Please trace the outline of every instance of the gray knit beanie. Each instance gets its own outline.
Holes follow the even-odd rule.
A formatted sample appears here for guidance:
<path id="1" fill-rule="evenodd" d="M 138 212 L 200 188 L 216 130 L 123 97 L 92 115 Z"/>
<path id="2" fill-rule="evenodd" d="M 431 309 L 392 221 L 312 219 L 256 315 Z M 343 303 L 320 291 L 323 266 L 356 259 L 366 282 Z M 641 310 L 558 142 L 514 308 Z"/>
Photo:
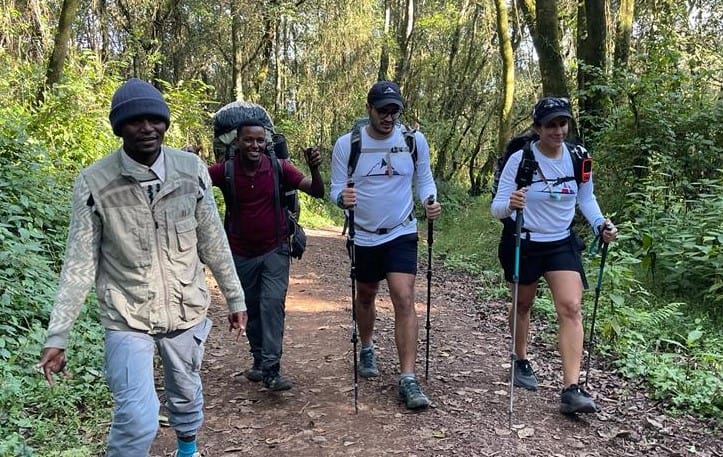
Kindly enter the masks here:
<path id="1" fill-rule="evenodd" d="M 111 108 L 109 118 L 114 134 L 121 137 L 121 128 L 124 123 L 132 118 L 144 115 L 153 116 L 163 119 L 167 128 L 170 124 L 170 110 L 161 93 L 155 87 L 148 83 L 136 78 L 131 78 L 118 88 L 112 97 Z"/>

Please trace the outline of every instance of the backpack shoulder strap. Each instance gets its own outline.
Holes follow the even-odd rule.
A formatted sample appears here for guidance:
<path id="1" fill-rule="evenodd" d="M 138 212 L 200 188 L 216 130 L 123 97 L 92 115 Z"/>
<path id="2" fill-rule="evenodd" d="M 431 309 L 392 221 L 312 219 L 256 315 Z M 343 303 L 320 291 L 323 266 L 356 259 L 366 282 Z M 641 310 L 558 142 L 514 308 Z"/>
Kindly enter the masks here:
<path id="1" fill-rule="evenodd" d="M 591 161 L 590 153 L 582 145 L 565 142 L 565 144 L 570 154 L 572 160 L 575 177 L 575 179 L 578 185 L 583 182 L 587 182 L 588 178 L 583 176 L 584 162 Z"/>
<path id="2" fill-rule="evenodd" d="M 416 168 L 418 157 L 418 153 L 416 145 L 416 129 L 412 129 L 405 124 L 402 124 L 402 131 L 404 138 L 406 144 L 412 157 L 415 170 Z"/>
<path id="3" fill-rule="evenodd" d="M 532 151 L 532 141 L 527 141 L 522 148 L 523 154 L 522 159 L 525 160 L 534 160 L 534 154 Z"/>
<path id="4" fill-rule="evenodd" d="M 224 161 L 224 169 L 226 188 L 232 202 L 228 202 L 232 204 L 236 201 L 235 197 L 234 174 L 234 160 L 232 156 Z"/>
<path id="5" fill-rule="evenodd" d="M 350 179 L 356 168 L 361 152 L 361 130 L 358 124 L 353 127 L 351 132 L 350 145 L 350 152 L 347 171 L 348 176 Z M 404 138 L 406 144 L 412 157 L 415 169 L 416 170 L 418 155 L 416 145 L 416 130 L 410 128 L 404 124 L 402 124 L 402 131 Z"/>
<path id="6" fill-rule="evenodd" d="M 283 193 L 283 168 L 278 158 L 273 153 L 272 155 L 267 156 L 271 163 L 272 169 L 272 175 L 274 183 L 274 203 L 275 215 L 279 215 L 278 214 L 282 207 L 282 201 L 281 196 Z M 279 241 L 279 228 L 277 216 L 274 216 L 275 222 L 277 241 Z M 288 211 L 284 211 L 285 217 L 288 217 Z M 283 207 L 286 208 L 285 204 Z"/>
<path id="7" fill-rule="evenodd" d="M 347 171 L 348 178 L 351 178 L 356 168 L 361 152 L 361 130 L 358 124 L 353 127 L 351 132 L 350 145 L 350 152 L 348 164 Z"/>
<path id="8" fill-rule="evenodd" d="M 226 158 L 224 161 L 224 169 L 225 187 L 221 190 L 224 196 L 225 204 L 224 225 L 228 233 L 230 233 L 231 227 L 232 211 L 235 207 L 236 197 L 236 192 L 234 176 L 234 155 L 229 144 L 227 150 Z"/>

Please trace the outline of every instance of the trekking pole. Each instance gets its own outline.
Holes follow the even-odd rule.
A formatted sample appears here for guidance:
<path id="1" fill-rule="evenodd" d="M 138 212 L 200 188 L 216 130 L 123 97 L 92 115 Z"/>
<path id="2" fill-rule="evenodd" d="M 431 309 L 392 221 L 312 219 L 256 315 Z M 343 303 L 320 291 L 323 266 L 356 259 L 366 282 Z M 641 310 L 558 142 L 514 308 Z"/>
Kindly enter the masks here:
<path id="1" fill-rule="evenodd" d="M 358 414 L 358 371 L 357 348 L 358 338 L 356 309 L 355 300 L 356 286 L 355 288 L 356 272 L 355 249 L 354 240 L 355 232 L 354 213 L 354 209 L 348 209 L 348 237 L 347 242 L 350 258 L 351 268 L 350 266 L 352 314 L 352 336 L 351 341 L 353 344 L 353 398 L 355 414 Z M 347 187 L 352 188 L 354 184 L 350 179 Z"/>
<path id="2" fill-rule="evenodd" d="M 514 264 L 513 279 L 513 292 L 512 313 L 513 317 L 512 332 L 511 355 L 510 384 L 510 394 L 509 413 L 508 420 L 510 429 L 512 426 L 512 422 L 514 395 L 514 380 L 515 356 L 516 352 L 515 347 L 517 330 L 516 326 L 517 322 L 517 303 L 519 292 L 519 270 L 520 256 L 521 234 L 523 223 L 523 211 L 517 208 L 516 214 Z"/>
<path id="3" fill-rule="evenodd" d="M 514 398 L 514 372 L 516 356 L 517 314 L 517 304 L 519 293 L 519 279 L 520 259 L 521 237 L 522 229 L 524 224 L 523 209 L 516 209 L 515 228 L 515 242 L 514 259 L 513 282 L 513 299 L 511 312 L 513 316 L 512 331 L 511 354 L 510 383 L 510 397 L 508 421 L 509 428 L 512 428 L 512 421 Z M 523 159 L 519 166 L 515 180 L 518 190 L 529 186 L 532 181 L 532 176 L 538 166 L 536 161 L 527 159 Z"/>
<path id="4" fill-rule="evenodd" d="M 602 232 L 599 237 L 599 244 L 598 246 L 601 252 L 601 258 L 596 285 L 593 311 L 591 323 L 588 343 L 587 345 L 588 351 L 585 364 L 585 379 L 583 385 L 587 387 L 589 375 L 591 356 L 594 346 L 594 330 L 600 293 L 604 267 L 607 255 L 609 243 L 603 241 Z M 606 224 L 602 231 L 610 230 L 609 226 Z"/>
<path id="5" fill-rule="evenodd" d="M 427 233 L 428 255 L 427 282 L 427 303 L 426 326 L 426 351 L 425 374 L 425 381 L 428 381 L 429 363 L 430 335 L 431 324 L 430 321 L 431 295 L 432 263 L 433 228 L 433 221 L 428 219 L 428 235 Z M 433 195 L 430 195 L 427 200 L 428 204 L 434 204 L 435 200 Z"/>

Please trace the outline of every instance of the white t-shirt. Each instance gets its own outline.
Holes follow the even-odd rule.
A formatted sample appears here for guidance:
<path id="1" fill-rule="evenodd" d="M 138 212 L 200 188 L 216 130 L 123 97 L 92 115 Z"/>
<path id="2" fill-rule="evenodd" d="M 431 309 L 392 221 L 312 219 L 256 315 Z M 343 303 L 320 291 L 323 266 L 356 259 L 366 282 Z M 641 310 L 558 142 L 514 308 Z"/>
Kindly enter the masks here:
<path id="1" fill-rule="evenodd" d="M 406 234 L 416 233 L 417 227 L 413 213 L 413 184 L 420 201 L 425 201 L 430 195 L 436 198 L 437 192 L 430 166 L 429 147 L 423 133 L 414 132 L 417 152 L 416 173 L 412 156 L 405 142 L 401 127 L 397 127 L 388 138 L 377 140 L 368 135 L 366 127 L 361 127 L 361 152 L 352 178 L 357 194 L 357 203 L 354 212 L 356 230 L 354 240 L 358 246 L 376 246 Z M 331 200 L 335 202 L 342 189 L 347 186 L 347 171 L 351 145 L 351 132 L 338 138 L 332 151 L 332 168 L 330 194 Z M 387 233 L 383 234 L 376 233 L 380 229 L 388 229 Z"/>
<path id="2" fill-rule="evenodd" d="M 554 160 L 541 153 L 534 142 L 531 148 L 538 167 L 533 175 L 532 182 L 526 194 L 526 205 L 524 209 L 524 221 L 523 229 L 530 232 L 530 239 L 534 241 L 556 241 L 566 238 L 569 234 L 569 228 L 574 218 L 576 203 L 581 211 L 594 230 L 605 221 L 594 194 L 592 177 L 588 181 L 578 185 L 574 177 L 573 161 L 565 144 L 561 156 Z M 517 188 L 515 178 L 523 153 L 521 149 L 510 156 L 501 174 L 497 193 L 491 204 L 492 216 L 502 219 L 508 217 L 515 219 L 517 213 L 509 208 L 509 200 L 511 193 Z"/>

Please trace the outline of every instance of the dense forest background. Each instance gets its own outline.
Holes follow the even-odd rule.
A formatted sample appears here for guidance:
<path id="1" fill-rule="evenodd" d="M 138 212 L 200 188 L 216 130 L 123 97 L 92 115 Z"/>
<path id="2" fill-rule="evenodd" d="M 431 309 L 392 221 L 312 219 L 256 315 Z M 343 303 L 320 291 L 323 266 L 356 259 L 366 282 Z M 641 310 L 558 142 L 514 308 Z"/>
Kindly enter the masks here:
<path id="1" fill-rule="evenodd" d="M 34 369 L 42 343 L 62 259 L 69 213 L 70 184 L 78 170 L 120 145 L 107 120 L 112 92 L 129 76 L 150 80 L 161 89 L 171 105 L 172 125 L 166 141 L 170 146 L 197 145 L 206 159 L 212 161 L 210 120 L 216 109 L 236 98 L 261 103 L 272 113 L 278 129 L 285 133 L 298 164 L 302 145 L 319 144 L 328 155 L 334 140 L 364 114 L 365 91 L 377 78 L 398 81 L 408 101 L 404 122 L 418 125 L 430 141 L 434 173 L 447 212 L 438 227 L 446 236 L 438 241 L 448 265 L 473 271 L 490 283 L 488 294 L 502 293 L 493 245 L 499 233 L 487 210 L 491 173 L 496 158 L 510 137 L 528 126 L 533 101 L 541 95 L 570 96 L 579 121 L 574 133 L 594 153 L 596 192 L 603 208 L 619 223 L 623 234 L 610 255 L 601 310 L 598 348 L 621 375 L 646 379 L 652 396 L 666 403 L 671 411 L 721 418 L 723 391 L 722 319 L 723 299 L 723 5 L 719 0 L 373 0 L 222 0 L 214 2 L 195 0 L 2 0 L 0 20 L 0 309 L 0 455 L 88 455 L 102 446 L 110 403 L 101 372 L 102 333 L 92 307 L 86 307 L 72 334 L 73 377 L 50 393 Z M 307 202 L 306 221 L 323 223 L 338 215 L 331 205 Z"/>

